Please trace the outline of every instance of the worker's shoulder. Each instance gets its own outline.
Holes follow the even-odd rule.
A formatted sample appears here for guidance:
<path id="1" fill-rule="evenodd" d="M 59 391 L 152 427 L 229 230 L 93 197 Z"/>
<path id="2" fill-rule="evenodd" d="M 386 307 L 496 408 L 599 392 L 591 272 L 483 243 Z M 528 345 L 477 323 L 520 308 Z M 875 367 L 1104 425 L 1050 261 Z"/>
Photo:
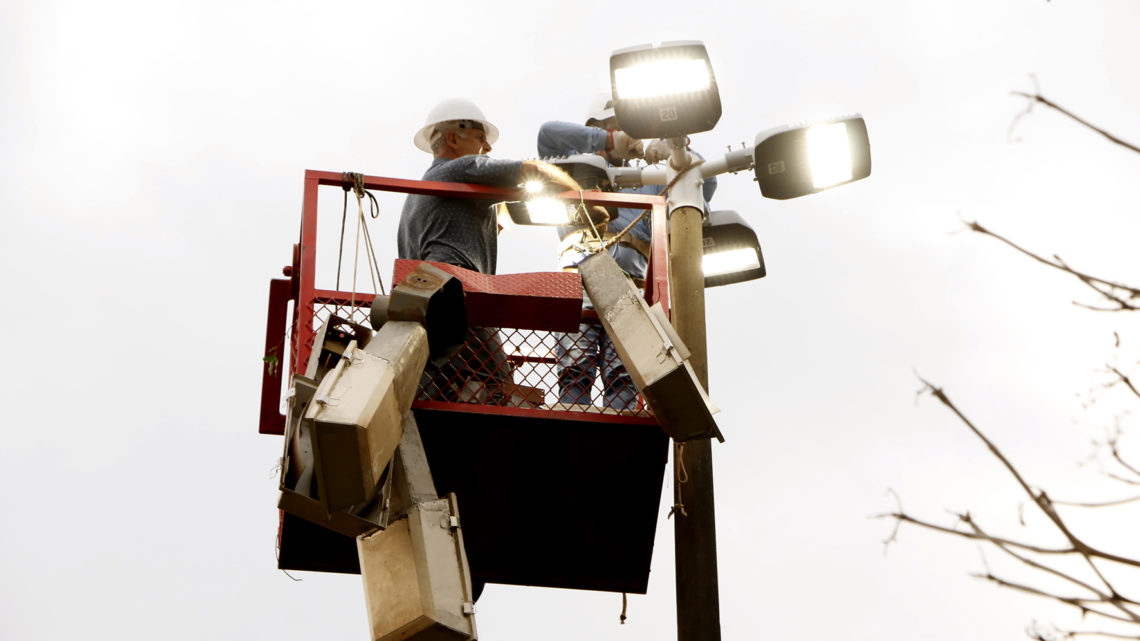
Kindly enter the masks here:
<path id="1" fill-rule="evenodd" d="M 587 126 L 582 124 L 557 120 L 551 120 L 543 123 L 540 127 L 540 131 L 574 130 L 575 131 L 586 130 Z"/>
<path id="2" fill-rule="evenodd" d="M 522 161 L 516 160 L 494 158 L 484 155 L 469 155 L 434 164 L 423 177 L 428 180 L 433 180 L 467 182 L 477 182 L 484 177 L 492 179 L 501 176 L 517 177 L 522 168 Z"/>

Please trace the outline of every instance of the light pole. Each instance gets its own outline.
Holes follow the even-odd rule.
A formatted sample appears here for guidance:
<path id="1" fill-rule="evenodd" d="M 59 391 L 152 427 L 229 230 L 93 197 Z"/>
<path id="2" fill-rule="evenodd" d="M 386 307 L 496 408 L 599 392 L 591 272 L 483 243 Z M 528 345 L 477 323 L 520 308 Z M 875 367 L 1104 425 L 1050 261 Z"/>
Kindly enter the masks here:
<path id="1" fill-rule="evenodd" d="M 688 353 L 688 363 L 702 392 L 708 388 L 705 288 L 763 277 L 766 271 L 756 234 L 733 212 L 708 212 L 701 187 L 705 178 L 731 172 L 752 171 L 764 197 L 778 199 L 796 198 L 867 177 L 871 168 L 867 127 L 859 114 L 809 124 L 779 127 L 758 134 L 753 146 L 727 152 L 721 159 L 697 160 L 687 149 L 687 135 L 713 129 L 722 114 L 719 93 L 704 44 L 694 40 L 631 47 L 613 52 L 609 63 L 614 111 L 621 130 L 637 139 L 667 139 L 672 150 L 665 167 L 608 167 L 596 157 L 570 157 L 606 173 L 610 183 L 618 188 L 663 185 L 669 216 L 668 267 L 672 325 Z M 674 507 L 677 621 L 678 641 L 720 641 L 720 631 L 711 435 L 721 436 L 711 418 L 708 430 L 675 430 L 674 461 L 677 498 Z M 523 207 L 510 208 L 511 217 L 519 224 L 570 224 L 566 205 L 553 207 L 554 217 Z M 651 399 L 650 405 L 664 427 L 674 407 L 655 406 Z M 611 336 L 621 353 L 621 336 Z"/>
<path id="2" fill-rule="evenodd" d="M 726 172 L 753 169 L 764 196 L 788 199 L 866 177 L 871 171 L 866 129 L 861 117 L 837 119 L 816 127 L 786 127 L 760 134 L 752 148 L 728 153 L 722 160 L 696 164 L 686 148 L 686 135 L 712 129 L 721 115 L 719 93 L 705 47 L 699 42 L 685 41 L 633 47 L 616 51 L 610 58 L 612 98 L 619 126 L 635 138 L 669 138 L 673 151 L 664 173 L 650 170 L 615 170 L 615 185 L 665 184 L 668 190 L 669 230 L 669 278 L 672 306 L 671 322 L 690 353 L 689 362 L 701 385 L 708 390 L 703 258 L 705 251 L 703 224 L 705 210 L 701 187 L 704 178 Z M 674 513 L 677 625 L 678 641 L 720 641 L 720 628 L 711 440 L 705 437 L 673 445 L 678 510 Z M 752 268 L 753 278 L 765 275 L 758 242 L 752 255 L 760 263 Z"/>

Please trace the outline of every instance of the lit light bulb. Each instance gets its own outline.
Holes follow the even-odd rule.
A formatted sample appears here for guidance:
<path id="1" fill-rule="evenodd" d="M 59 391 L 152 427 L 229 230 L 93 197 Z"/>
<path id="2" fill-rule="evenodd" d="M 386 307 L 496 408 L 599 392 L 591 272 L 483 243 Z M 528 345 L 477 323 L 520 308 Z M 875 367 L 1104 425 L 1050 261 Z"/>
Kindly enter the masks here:
<path id="1" fill-rule="evenodd" d="M 706 90 L 709 86 L 709 73 L 705 61 L 701 59 L 673 59 L 647 62 L 614 70 L 614 76 L 620 98 L 628 99 L 643 98 L 668 94 L 679 94 Z"/>
<path id="2" fill-rule="evenodd" d="M 752 248 L 740 248 L 727 251 L 705 254 L 702 261 L 702 271 L 705 276 L 712 276 L 735 272 L 741 272 L 760 268 L 760 262 L 756 250 Z"/>
<path id="3" fill-rule="evenodd" d="M 814 189 L 823 189 L 852 179 L 851 153 L 848 139 L 847 124 L 841 122 L 812 127 L 806 133 L 810 166 Z"/>
<path id="4" fill-rule="evenodd" d="M 551 198 L 541 198 L 526 201 L 526 205 L 530 220 L 532 224 L 549 225 L 568 225 L 571 221 L 569 207 L 565 202 Z"/>

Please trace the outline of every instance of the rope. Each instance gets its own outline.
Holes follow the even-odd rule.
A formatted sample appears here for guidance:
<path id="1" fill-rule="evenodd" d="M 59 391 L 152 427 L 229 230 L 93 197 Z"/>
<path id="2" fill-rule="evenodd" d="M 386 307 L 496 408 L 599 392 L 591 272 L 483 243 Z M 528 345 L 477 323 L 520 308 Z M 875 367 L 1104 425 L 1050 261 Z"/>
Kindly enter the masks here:
<path id="1" fill-rule="evenodd" d="M 649 214 L 649 210 L 644 210 L 637 218 L 615 235 L 603 241 L 602 236 L 594 225 L 593 221 L 585 211 L 586 206 L 584 200 L 583 192 L 580 191 L 580 198 L 579 209 L 588 221 L 595 240 L 600 242 L 596 244 L 574 244 L 570 246 L 580 252 L 591 254 L 606 250 L 613 245 L 620 242 L 629 232 Z M 688 155 L 689 161 L 660 192 L 661 195 L 666 195 L 682 176 L 688 170 L 699 166 L 705 162 L 704 160 Z"/>
<path id="2" fill-rule="evenodd" d="M 684 465 L 683 457 L 684 447 L 684 443 L 675 443 L 675 502 L 667 515 L 667 519 L 677 512 L 686 517 L 688 516 L 683 503 L 681 495 L 681 486 L 689 481 L 688 475 Z"/>
<path id="3" fill-rule="evenodd" d="M 649 210 L 644 210 L 637 218 L 615 235 L 609 239 L 602 242 L 601 249 L 605 249 L 620 241 L 620 239 L 630 232 L 634 226 L 635 226 L 649 214 Z"/>
<path id="4" fill-rule="evenodd" d="M 343 246 L 345 225 L 347 214 L 347 196 L 351 188 L 347 181 L 348 173 L 342 173 L 342 180 L 345 180 L 345 184 L 343 185 L 344 195 L 342 211 L 342 221 L 339 245 L 336 284 L 336 290 L 340 291 L 340 283 L 341 265 L 343 254 Z"/>
<path id="5" fill-rule="evenodd" d="M 602 235 L 598 230 L 588 212 L 584 199 L 584 191 L 579 189 L 580 200 L 577 211 L 580 215 L 584 216 L 589 224 L 589 228 L 593 232 L 595 239 L 600 241 L 602 239 Z"/>
<path id="6" fill-rule="evenodd" d="M 350 306 L 355 308 L 355 295 L 361 236 L 364 240 L 370 277 L 374 292 L 386 293 L 384 287 L 374 247 L 365 219 L 363 200 L 366 195 L 370 201 L 370 217 L 376 220 L 379 216 L 379 205 L 374 195 L 364 189 L 364 174 L 353 172 L 342 172 L 344 198 L 336 287 L 339 290 L 347 212 L 347 195 L 350 190 L 354 192 L 358 205 L 357 231 L 350 299 Z"/>
<path id="7" fill-rule="evenodd" d="M 660 194 L 667 194 L 680 178 L 690 169 L 700 166 L 706 162 L 698 157 L 694 163 L 693 156 L 689 155 L 689 162 L 679 170 L 677 174 L 664 188 Z"/>
<path id="8" fill-rule="evenodd" d="M 620 624 L 624 625 L 627 618 L 627 593 L 623 592 L 622 595 L 622 611 L 620 617 Z"/>

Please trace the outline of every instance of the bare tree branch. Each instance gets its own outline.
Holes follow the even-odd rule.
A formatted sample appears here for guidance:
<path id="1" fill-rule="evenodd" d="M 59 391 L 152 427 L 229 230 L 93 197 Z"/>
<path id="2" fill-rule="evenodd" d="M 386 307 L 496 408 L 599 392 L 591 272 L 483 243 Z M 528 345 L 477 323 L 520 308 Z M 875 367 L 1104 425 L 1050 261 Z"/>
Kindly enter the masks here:
<path id="1" fill-rule="evenodd" d="M 920 376 L 919 379 L 935 397 L 955 414 L 987 447 L 991 452 L 1006 468 L 1023 490 L 1069 542 L 1075 551 L 1085 557 L 1092 568 L 1099 576 L 1100 572 L 1090 558 L 1094 557 L 1140 568 L 1140 561 L 1105 552 L 1091 547 L 1070 531 L 1067 525 L 1057 513 L 1046 493 L 1042 491 L 1035 493 L 1012 464 L 988 437 L 987 437 L 963 414 L 941 389 L 934 386 Z M 1019 545 L 1011 540 L 1010 545 Z M 1025 549 L 1031 549 L 1025 546 L 1019 546 Z"/>
<path id="2" fill-rule="evenodd" d="M 1076 596 L 1057 593 L 1049 588 L 1008 580 L 992 572 L 983 554 L 984 574 L 973 574 L 998 585 L 1077 608 L 1083 616 L 1093 614 L 1109 622 L 1131 626 L 1127 632 L 1103 630 L 1062 630 L 1053 625 L 1045 629 L 1036 623 L 1026 630 L 1028 636 L 1039 641 L 1061 641 L 1084 637 L 1140 640 L 1140 602 L 1120 594 L 1101 567 L 1107 561 L 1117 564 L 1113 570 L 1140 569 L 1140 558 L 1130 558 L 1110 553 L 1087 544 L 1073 532 L 1058 511 L 1058 506 L 1092 508 L 1119 506 L 1140 501 L 1140 496 L 1097 502 L 1069 502 L 1052 500 L 1045 490 L 1030 485 L 1012 463 L 988 437 L 966 417 L 941 389 L 915 374 L 925 387 L 919 393 L 928 392 L 954 413 L 987 447 L 1002 464 L 1025 493 L 1065 538 L 1069 547 L 1048 547 L 992 535 L 983 529 L 968 512 L 957 514 L 960 525 L 949 527 L 917 519 L 905 513 L 899 500 L 897 512 L 878 516 L 895 518 L 895 529 L 884 545 L 894 541 L 903 523 L 963 538 L 988 542 L 1026 567 L 1049 575 L 1085 592 L 1088 596 Z M 1094 311 L 1140 311 L 1140 288 L 1100 278 L 1074 269 L 1055 253 L 1049 258 L 1031 252 L 975 222 L 966 222 L 970 230 L 992 237 L 1040 263 L 1071 275 L 1100 296 L 1100 306 L 1073 301 L 1074 305 Z M 1043 104 L 1128 150 L 1140 153 L 1140 148 L 1085 120 L 1043 96 L 1033 76 L 1035 93 L 1011 92 L 1026 99 L 1026 108 L 1011 122 L 1008 134 L 1012 142 L 1015 126 L 1039 104 Z M 1107 447 L 1113 460 L 1121 466 L 1114 473 L 1102 470 L 1109 478 L 1140 487 L 1140 469 L 1124 460 L 1119 445 L 1120 431 L 1118 414 L 1116 432 L 1109 433 L 1105 443 L 1094 441 L 1096 448 Z M 1090 390 L 1087 408 L 1111 388 L 1121 384 L 1140 400 L 1140 391 L 1128 376 L 1114 365 L 1108 365 L 1101 380 L 1096 391 Z M 1067 555 L 1079 555 L 1095 577 L 1086 579 L 1071 573 L 1060 559 Z M 1018 513 L 1024 527 L 1023 506 L 1019 506 Z M 1115 332 L 1116 348 L 1120 349 L 1120 336 Z"/>
<path id="3" fill-rule="evenodd" d="M 1008 239 L 991 231 L 975 221 L 966 221 L 967 226 L 970 230 L 996 239 L 1023 254 L 1045 265 L 1072 275 L 1101 295 L 1116 304 L 1116 308 L 1099 308 L 1086 305 L 1081 306 L 1096 311 L 1135 311 L 1140 310 L 1137 306 L 1129 301 L 1140 300 L 1140 288 L 1135 287 L 1103 279 L 1080 272 L 1071 268 L 1055 255 L 1053 260 L 1046 259 L 1017 245 Z"/>
<path id="4" fill-rule="evenodd" d="M 903 522 L 910 523 L 931 530 L 969 539 L 989 542 L 999 545 L 1005 545 L 1044 555 L 1058 555 L 1081 554 L 1080 550 L 1073 548 L 1049 548 L 989 535 L 980 535 L 976 533 L 964 531 L 922 520 L 902 512 L 876 514 L 876 518 L 891 518 Z M 1140 562 L 1134 562 L 1139 568 Z"/>
<path id="5" fill-rule="evenodd" d="M 993 537 L 989 537 L 996 547 L 1022 563 L 1037 570 L 1050 574 L 1082 588 L 1095 595 L 1097 599 L 1083 599 L 1083 601 L 1103 603 L 1115 607 L 1121 615 L 1128 618 L 1132 623 L 1140 623 L 1140 612 L 1133 610 L 1131 606 L 1140 606 L 1140 602 L 1124 597 L 1118 593 L 1115 588 L 1101 573 L 1097 572 L 1098 577 L 1106 588 L 1107 592 L 1098 588 L 1067 573 L 1038 562 L 1015 552 L 1006 545 L 998 542 Z M 969 515 L 961 515 L 964 522 L 979 535 L 988 536 Z M 987 574 L 991 574 L 987 569 Z"/>
<path id="6" fill-rule="evenodd" d="M 979 535 L 987 538 L 1002 551 L 1028 566 L 1053 575 L 1095 594 L 1099 600 L 1108 600 L 1111 596 L 1091 585 L 1066 573 L 1033 560 L 1015 552 L 1007 545 L 996 540 L 981 529 L 971 518 L 967 523 Z"/>
<path id="7" fill-rule="evenodd" d="M 1062 501 L 1055 499 L 1051 499 L 1054 505 L 1074 507 L 1091 508 L 1112 507 L 1140 501 L 1140 496 L 1135 496 L 1127 498 L 1110 501 L 1098 502 L 1076 502 Z M 1116 479 L 1120 481 L 1125 479 Z M 1116 478 L 1111 476 L 1109 478 Z"/>
<path id="8" fill-rule="evenodd" d="M 1130 624 L 1135 623 L 1129 618 L 1098 610 L 1091 606 L 1098 602 L 1094 600 L 1075 597 L 1066 597 L 1049 593 L 1034 587 L 1005 580 L 990 574 L 983 575 L 975 574 L 971 576 L 988 580 L 1000 586 L 1012 589 L 1059 602 L 1081 609 L 1082 614 L 1094 614 L 1107 619 Z"/>
<path id="9" fill-rule="evenodd" d="M 1107 138 L 1111 142 L 1115 143 L 1135 152 L 1140 153 L 1140 147 L 1135 146 L 1092 124 L 1079 117 L 1048 99 L 1038 93 L 1030 94 L 1022 92 L 1014 91 L 1013 94 L 1025 98 L 1032 102 L 1043 104 L 1059 112 L 1080 124 Z"/>
<path id="10" fill-rule="evenodd" d="M 1134 385 L 1128 376 L 1127 376 L 1114 367 L 1109 366 L 1109 370 L 1116 374 L 1129 390 L 1140 400 L 1140 393 Z"/>

